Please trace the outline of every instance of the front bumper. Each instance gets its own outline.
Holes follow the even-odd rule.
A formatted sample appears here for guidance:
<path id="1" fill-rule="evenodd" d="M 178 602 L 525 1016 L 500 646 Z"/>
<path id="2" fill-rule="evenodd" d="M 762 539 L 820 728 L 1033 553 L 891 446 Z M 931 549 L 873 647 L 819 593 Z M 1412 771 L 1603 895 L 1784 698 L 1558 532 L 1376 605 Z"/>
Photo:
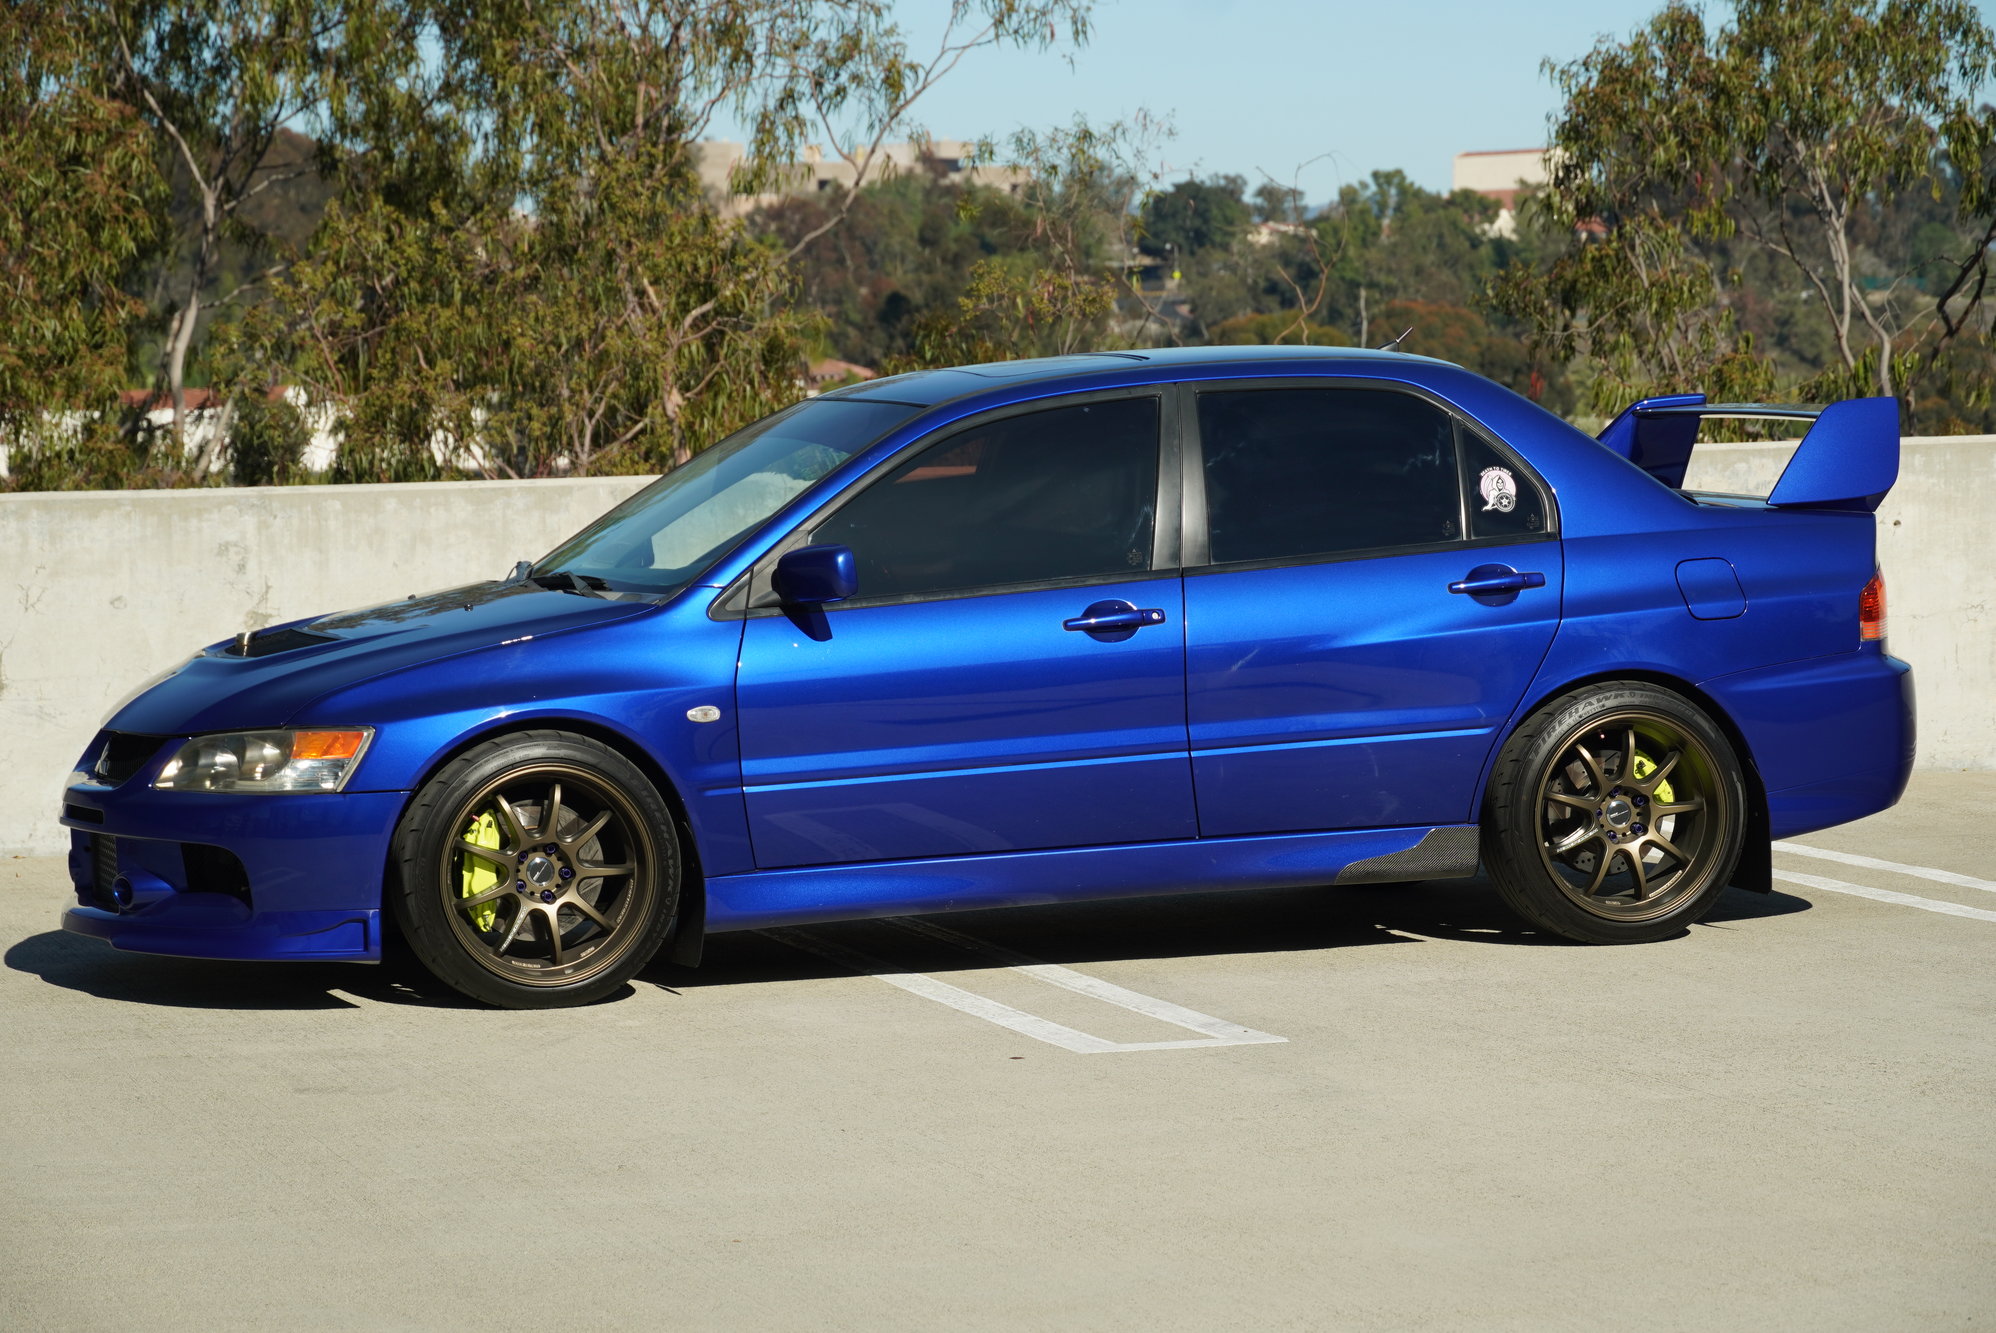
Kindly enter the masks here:
<path id="1" fill-rule="evenodd" d="M 408 796 L 397 792 L 324 793 L 236 796 L 155 791 L 140 776 L 116 787 L 81 784 L 66 791 L 62 823 L 73 831 L 68 865 L 78 904 L 64 912 L 63 928 L 106 940 L 116 948 L 138 952 L 227 959 L 380 961 L 382 880 L 394 828 Z"/>

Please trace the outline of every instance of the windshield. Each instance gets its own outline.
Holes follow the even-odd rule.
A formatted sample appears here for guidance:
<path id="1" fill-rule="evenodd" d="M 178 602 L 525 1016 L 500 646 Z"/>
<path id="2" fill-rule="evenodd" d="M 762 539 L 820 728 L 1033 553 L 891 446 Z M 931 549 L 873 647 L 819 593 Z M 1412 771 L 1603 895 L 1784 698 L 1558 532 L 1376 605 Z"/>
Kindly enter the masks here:
<path id="1" fill-rule="evenodd" d="M 794 497 L 921 409 L 907 404 L 813 398 L 764 418 L 698 455 L 621 504 L 535 565 L 531 577 L 552 586 L 670 595 L 686 587 Z"/>

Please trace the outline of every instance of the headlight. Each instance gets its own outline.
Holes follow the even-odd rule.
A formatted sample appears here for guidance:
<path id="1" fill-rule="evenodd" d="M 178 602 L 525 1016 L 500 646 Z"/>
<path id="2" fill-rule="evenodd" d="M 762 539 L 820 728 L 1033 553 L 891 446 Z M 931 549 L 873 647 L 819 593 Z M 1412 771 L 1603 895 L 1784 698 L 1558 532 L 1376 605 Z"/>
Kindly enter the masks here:
<path id="1" fill-rule="evenodd" d="M 199 736 L 187 741 L 164 767 L 152 785 L 157 789 L 236 793 L 326 792 L 340 790 L 373 735 L 369 728 L 339 730 L 284 730 Z"/>

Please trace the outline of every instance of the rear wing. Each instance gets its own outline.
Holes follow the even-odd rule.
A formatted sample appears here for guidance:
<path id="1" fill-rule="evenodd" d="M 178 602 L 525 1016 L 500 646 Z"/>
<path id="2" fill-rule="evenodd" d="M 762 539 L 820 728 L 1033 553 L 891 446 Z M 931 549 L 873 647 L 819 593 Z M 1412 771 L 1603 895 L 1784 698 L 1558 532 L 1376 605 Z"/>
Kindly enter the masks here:
<path id="1" fill-rule="evenodd" d="M 1900 448 L 1898 401 L 1890 396 L 1850 399 L 1822 407 L 1708 403 L 1702 393 L 1645 398 L 1624 411 L 1599 433 L 1598 441 L 1675 490 L 1681 488 L 1702 419 L 1802 420 L 1810 423 L 1766 502 L 1773 507 L 1841 509 L 1874 512 L 1897 478 Z"/>

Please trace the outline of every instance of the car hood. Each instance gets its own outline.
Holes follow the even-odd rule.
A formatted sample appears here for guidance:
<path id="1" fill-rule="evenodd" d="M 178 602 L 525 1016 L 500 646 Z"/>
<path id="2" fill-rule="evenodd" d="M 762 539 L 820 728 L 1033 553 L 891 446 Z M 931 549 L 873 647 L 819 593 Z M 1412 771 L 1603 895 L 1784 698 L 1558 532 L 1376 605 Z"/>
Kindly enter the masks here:
<path id="1" fill-rule="evenodd" d="M 333 690 L 427 662 L 508 643 L 608 623 L 654 610 L 652 602 L 610 600 L 513 581 L 472 585 L 258 631 L 244 653 L 233 640 L 210 646 L 121 706 L 104 725 L 113 730 L 162 736 L 281 726 L 313 700 Z"/>

